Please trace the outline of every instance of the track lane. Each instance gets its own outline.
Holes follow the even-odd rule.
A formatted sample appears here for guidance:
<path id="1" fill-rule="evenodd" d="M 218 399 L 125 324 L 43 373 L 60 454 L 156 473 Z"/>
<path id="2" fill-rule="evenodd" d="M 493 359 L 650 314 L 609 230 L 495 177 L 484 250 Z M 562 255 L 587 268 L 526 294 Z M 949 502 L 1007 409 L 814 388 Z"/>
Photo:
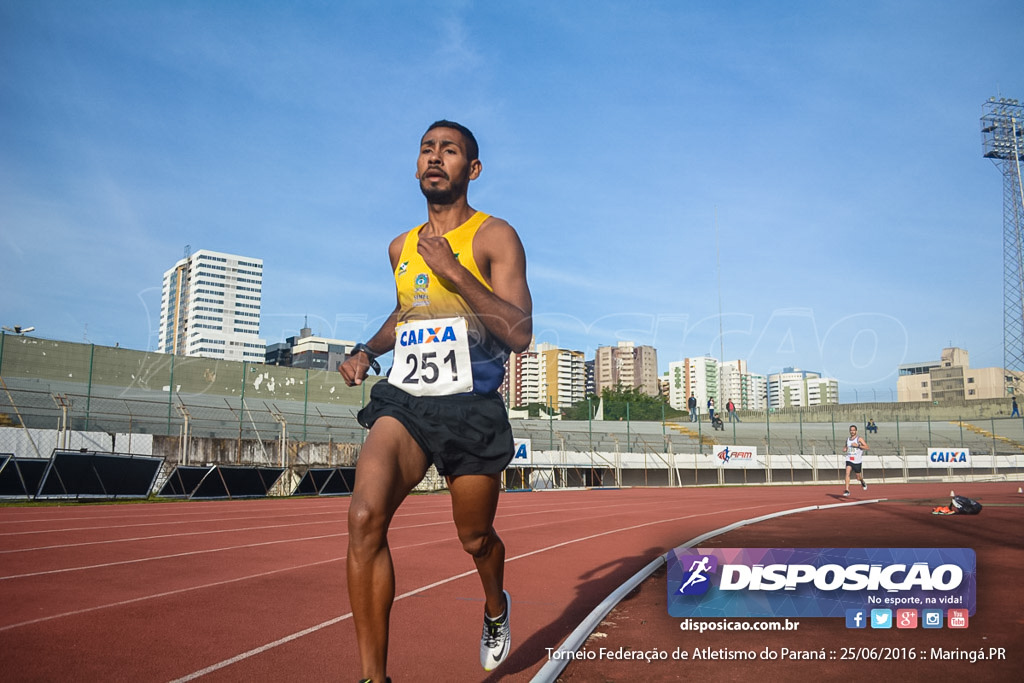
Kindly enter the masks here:
<path id="1" fill-rule="evenodd" d="M 0 623 L 8 649 L 0 655 L 2 668 L 30 678 L 96 677 L 108 680 L 171 680 L 246 655 L 205 675 L 202 680 L 317 680 L 358 677 L 353 633 L 344 581 L 344 516 L 348 499 L 324 501 L 262 501 L 269 516 L 295 503 L 310 512 L 312 527 L 323 503 L 339 516 L 337 535 L 307 542 L 270 536 L 281 531 L 261 530 L 264 544 L 228 552 L 200 548 L 192 536 L 161 539 L 164 555 L 196 553 L 154 560 L 142 543 L 126 541 L 123 545 L 143 549 L 127 564 L 40 575 L 38 585 L 27 586 L 28 578 L 0 581 L 0 600 L 19 607 L 18 615 Z M 515 642 L 510 660 L 498 671 L 509 680 L 527 680 L 543 661 L 546 647 L 553 647 L 619 582 L 675 543 L 681 533 L 691 534 L 777 509 L 823 502 L 820 490 L 747 488 L 706 490 L 680 489 L 552 492 L 502 495 L 497 525 L 510 551 L 506 578 L 514 600 Z M 399 594 L 410 594 L 395 604 L 391 669 L 399 681 L 421 675 L 427 665 L 452 673 L 452 680 L 484 680 L 484 673 L 475 660 L 482 600 L 472 563 L 456 541 L 447 496 L 412 496 L 401 509 L 391 536 Z M 59 661 L 28 657 L 42 643 L 76 642 Z M 64 568 L 90 565 L 81 548 L 67 548 Z M 224 504 L 200 503 L 210 515 L 223 517 Z M 0 574 L 7 575 L 8 556 L 0 556 Z M 51 512 L 47 520 L 55 526 L 67 522 Z M 72 516 L 83 517 L 83 508 L 64 508 Z M 101 560 L 110 546 L 94 545 Z M 242 512 L 261 508 L 250 502 Z M 16 583 L 21 590 L 4 593 Z"/>

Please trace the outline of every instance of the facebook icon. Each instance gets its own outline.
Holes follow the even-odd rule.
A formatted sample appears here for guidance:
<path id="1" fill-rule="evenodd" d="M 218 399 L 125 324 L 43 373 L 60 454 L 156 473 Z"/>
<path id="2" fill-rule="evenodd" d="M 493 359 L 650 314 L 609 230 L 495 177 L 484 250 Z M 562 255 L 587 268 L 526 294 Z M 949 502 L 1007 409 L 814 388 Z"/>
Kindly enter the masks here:
<path id="1" fill-rule="evenodd" d="M 866 628 L 867 624 L 866 611 L 862 609 L 846 609 L 846 628 Z"/>

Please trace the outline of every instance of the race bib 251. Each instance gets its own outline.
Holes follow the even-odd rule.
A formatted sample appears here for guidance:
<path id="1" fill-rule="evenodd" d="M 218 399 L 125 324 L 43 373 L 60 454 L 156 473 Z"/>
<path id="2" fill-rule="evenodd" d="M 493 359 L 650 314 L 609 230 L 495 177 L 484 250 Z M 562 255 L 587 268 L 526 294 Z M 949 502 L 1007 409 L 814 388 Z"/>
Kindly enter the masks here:
<path id="1" fill-rule="evenodd" d="M 408 321 L 397 325 L 393 365 L 388 378 L 389 383 L 413 395 L 420 396 L 441 396 L 470 392 L 473 387 L 473 381 L 466 321 L 461 317 L 441 319 Z"/>

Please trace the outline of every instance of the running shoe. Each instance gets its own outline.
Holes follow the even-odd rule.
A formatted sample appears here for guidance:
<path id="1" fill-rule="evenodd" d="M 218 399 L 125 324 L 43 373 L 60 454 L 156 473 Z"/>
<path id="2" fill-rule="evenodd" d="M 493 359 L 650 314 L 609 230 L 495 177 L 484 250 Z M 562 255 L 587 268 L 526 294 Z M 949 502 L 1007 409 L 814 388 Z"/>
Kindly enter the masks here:
<path id="1" fill-rule="evenodd" d="M 845 490 L 843 494 L 844 497 L 849 497 L 850 495 L 850 494 L 849 490 Z"/>
<path id="2" fill-rule="evenodd" d="M 867 482 L 861 481 L 862 490 L 864 490 L 866 491 L 868 487 L 866 483 Z"/>
<path id="3" fill-rule="evenodd" d="M 480 662 L 485 671 L 491 671 L 503 662 L 510 650 L 511 641 L 510 626 L 510 597 L 508 591 L 503 591 L 506 604 L 504 613 L 496 619 L 492 619 L 485 614 L 480 647 Z"/>

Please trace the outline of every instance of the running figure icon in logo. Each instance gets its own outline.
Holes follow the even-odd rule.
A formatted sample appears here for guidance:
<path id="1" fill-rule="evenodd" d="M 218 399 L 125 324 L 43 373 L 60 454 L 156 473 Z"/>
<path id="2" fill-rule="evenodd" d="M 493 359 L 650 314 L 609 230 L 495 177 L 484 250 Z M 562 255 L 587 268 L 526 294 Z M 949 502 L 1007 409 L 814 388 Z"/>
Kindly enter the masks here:
<path id="1" fill-rule="evenodd" d="M 714 573 L 717 569 L 717 557 L 707 555 L 705 556 L 685 556 L 680 558 L 680 567 L 689 564 L 687 577 L 677 592 L 682 595 L 697 595 L 706 593 L 710 585 L 707 574 Z"/>

